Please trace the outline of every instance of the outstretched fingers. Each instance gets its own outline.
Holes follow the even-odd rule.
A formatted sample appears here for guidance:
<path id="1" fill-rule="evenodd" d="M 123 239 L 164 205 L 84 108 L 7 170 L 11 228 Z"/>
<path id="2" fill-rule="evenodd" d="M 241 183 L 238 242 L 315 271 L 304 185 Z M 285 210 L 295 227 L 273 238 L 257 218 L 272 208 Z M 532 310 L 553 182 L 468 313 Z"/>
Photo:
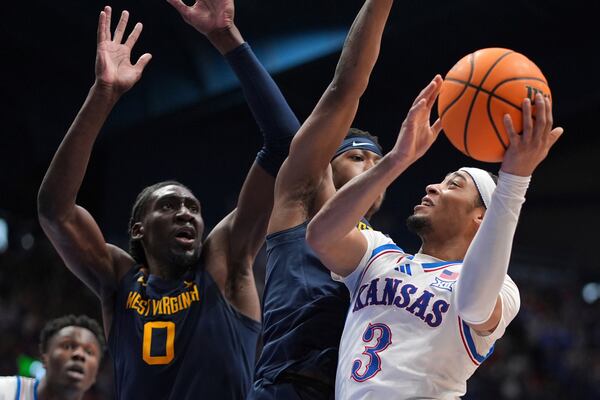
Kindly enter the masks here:
<path id="1" fill-rule="evenodd" d="M 514 125 L 511 117 L 510 114 L 505 114 L 503 118 L 503 121 L 506 131 L 508 134 L 511 146 L 512 145 L 517 145 L 521 139 L 520 135 L 515 131 Z"/>
<path id="2" fill-rule="evenodd" d="M 190 7 L 189 7 L 181 0 L 167 0 L 168 3 L 176 9 L 179 13 L 182 16 L 186 14 Z"/>
<path id="3" fill-rule="evenodd" d="M 121 43 L 129 17 L 129 14 L 127 10 L 123 10 L 122 12 L 114 34 L 113 41 L 117 43 Z"/>
<path id="4" fill-rule="evenodd" d="M 104 10 L 100 12 L 99 17 L 97 31 L 97 44 L 98 44 L 106 40 L 105 33 L 106 18 L 106 14 Z"/>
<path id="5" fill-rule="evenodd" d="M 561 127 L 556 127 L 558 128 L 554 128 L 549 134 L 550 144 L 549 142 L 549 147 L 552 147 L 555 143 L 562 135 L 564 133 L 564 129 Z"/>
<path id="6" fill-rule="evenodd" d="M 125 43 L 125 45 L 131 49 L 133 48 L 139 37 L 143 28 L 143 27 L 142 23 L 138 22 L 134 27 L 132 31 L 128 37 Z"/>
<path id="7" fill-rule="evenodd" d="M 546 132 L 552 131 L 553 121 L 552 105 L 550 100 L 549 97 L 543 97 L 544 103 L 545 103 L 546 119 Z"/>
<path id="8" fill-rule="evenodd" d="M 421 99 L 425 99 L 428 106 L 433 105 L 441 88 L 441 83 L 442 85 L 443 80 L 438 73 L 432 80 L 418 95 L 413 103 L 413 106 L 417 104 Z"/>
<path id="9" fill-rule="evenodd" d="M 111 9 L 109 6 L 105 6 L 103 10 L 100 12 L 97 30 L 97 43 L 100 43 L 104 41 L 110 40 L 111 35 L 110 34 L 110 27 Z"/>
<path id="10" fill-rule="evenodd" d="M 442 123 L 440 118 L 438 118 L 434 123 L 432 126 L 432 130 L 435 136 L 437 137 L 442 130 Z"/>
<path id="11" fill-rule="evenodd" d="M 146 53 L 141 56 L 135 64 L 134 66 L 140 74 L 141 73 L 142 73 L 145 68 L 150 61 L 152 57 L 151 53 Z"/>
<path id="12" fill-rule="evenodd" d="M 522 105 L 522 121 L 523 127 L 522 136 L 523 140 L 528 141 L 532 139 L 534 128 L 534 121 L 532 115 L 533 111 L 531 102 L 529 98 L 524 98 Z"/>

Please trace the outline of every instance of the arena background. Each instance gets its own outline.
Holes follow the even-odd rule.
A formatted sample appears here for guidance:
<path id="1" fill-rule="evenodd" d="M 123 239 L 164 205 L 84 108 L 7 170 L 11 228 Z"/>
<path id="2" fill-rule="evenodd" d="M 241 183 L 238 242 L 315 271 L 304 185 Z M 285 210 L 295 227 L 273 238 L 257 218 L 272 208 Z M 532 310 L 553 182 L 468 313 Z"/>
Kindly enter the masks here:
<path id="1" fill-rule="evenodd" d="M 596 39 L 598 10 L 595 1 L 505 1 L 501 2 L 424 0 L 417 2 L 396 2 L 383 39 L 382 50 L 354 125 L 378 135 L 386 150 L 390 148 L 412 99 L 436 72 L 444 74 L 460 57 L 479 48 L 501 46 L 523 52 L 538 64 L 552 87 L 556 122 L 567 131 L 534 176 L 516 236 L 510 274 L 521 287 L 522 309 L 491 357 L 468 383 L 468 399 L 539 399 L 600 398 L 600 267 L 597 256 L 600 193 L 598 181 L 600 94 L 597 73 L 600 60 Z M 97 15 L 105 3 L 96 0 L 49 2 L 35 1 L 5 3 L 0 24 L 1 55 L 0 218 L 0 375 L 12 375 L 37 355 L 37 335 L 46 320 L 67 313 L 86 313 L 100 319 L 99 302 L 65 267 L 39 228 L 36 215 L 36 192 L 49 162 L 93 81 Z M 78 201 L 95 215 L 109 242 L 127 246 L 126 224 L 136 193 L 147 184 L 174 177 L 193 188 L 203 205 L 203 215 L 210 228 L 233 207 L 240 185 L 262 139 L 232 75 L 206 40 L 185 23 L 165 1 L 118 1 L 111 3 L 116 13 L 125 8 L 146 26 L 133 55 L 148 51 L 154 56 L 141 81 L 117 106 L 97 143 Z M 343 39 L 362 1 L 356 0 L 305 0 L 301 1 L 237 0 L 236 20 L 242 32 L 271 72 L 300 119 L 305 119 L 332 77 Z M 404 219 L 423 195 L 425 184 L 441 180 L 447 172 L 469 163 L 497 171 L 498 165 L 477 164 L 464 157 L 441 135 L 430 151 L 391 187 L 382 210 L 372 223 L 412 251 L 418 250 L 418 239 L 405 231 Z M 112 373 L 107 356 L 98 383 L 85 399 L 112 399 Z M 264 277 L 264 253 L 255 263 L 259 287 Z"/>

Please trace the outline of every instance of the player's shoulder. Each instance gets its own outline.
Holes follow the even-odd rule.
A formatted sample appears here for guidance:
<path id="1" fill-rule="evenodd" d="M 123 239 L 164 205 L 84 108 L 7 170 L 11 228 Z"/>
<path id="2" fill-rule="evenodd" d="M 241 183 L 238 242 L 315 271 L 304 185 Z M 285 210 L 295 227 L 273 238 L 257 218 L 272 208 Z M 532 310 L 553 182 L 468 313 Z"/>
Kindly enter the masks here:
<path id="1" fill-rule="evenodd" d="M 5 393 L 2 390 L 16 384 L 17 382 L 17 376 L 0 376 L 0 394 L 1 394 Z"/>
<path id="2" fill-rule="evenodd" d="M 36 379 L 27 377 L 17 376 L 0 376 L 0 400 L 13 400 L 19 392 L 23 396 L 18 398 L 34 398 L 27 395 L 35 389 Z"/>
<path id="3" fill-rule="evenodd" d="M 115 280 L 117 284 L 121 279 L 133 266 L 137 264 L 134 258 L 128 252 L 117 246 L 109 243 L 107 243 L 107 246 L 111 255 L 114 270 L 115 274 Z"/>
<path id="4" fill-rule="evenodd" d="M 380 231 L 369 229 L 359 230 L 367 240 L 368 244 L 368 250 L 371 254 L 370 253 L 370 258 L 384 251 L 395 251 L 405 253 L 403 249 L 397 244 L 395 242 L 392 238 Z"/>

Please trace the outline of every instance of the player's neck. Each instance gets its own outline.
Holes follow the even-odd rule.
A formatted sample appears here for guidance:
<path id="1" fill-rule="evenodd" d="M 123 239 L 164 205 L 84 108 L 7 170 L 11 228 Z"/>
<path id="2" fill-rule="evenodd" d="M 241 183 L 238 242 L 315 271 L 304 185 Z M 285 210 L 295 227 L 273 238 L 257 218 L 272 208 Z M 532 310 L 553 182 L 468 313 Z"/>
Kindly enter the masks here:
<path id="1" fill-rule="evenodd" d="M 165 261 L 161 261 L 151 256 L 146 255 L 147 259 L 147 267 L 150 274 L 158 277 L 165 280 L 176 280 L 181 278 L 189 268 L 189 267 L 181 265 L 176 265 L 172 262 Z"/>
<path id="2" fill-rule="evenodd" d="M 450 261 L 454 261 L 463 260 L 471 240 L 468 240 L 464 238 L 456 237 L 451 239 L 439 240 L 435 238 L 422 237 L 422 244 L 420 252 L 441 260 Z"/>
<path id="3" fill-rule="evenodd" d="M 44 378 L 41 379 L 39 384 L 37 388 L 37 400 L 82 400 L 84 393 L 79 391 L 72 390 L 68 390 L 63 387 L 51 384 Z"/>

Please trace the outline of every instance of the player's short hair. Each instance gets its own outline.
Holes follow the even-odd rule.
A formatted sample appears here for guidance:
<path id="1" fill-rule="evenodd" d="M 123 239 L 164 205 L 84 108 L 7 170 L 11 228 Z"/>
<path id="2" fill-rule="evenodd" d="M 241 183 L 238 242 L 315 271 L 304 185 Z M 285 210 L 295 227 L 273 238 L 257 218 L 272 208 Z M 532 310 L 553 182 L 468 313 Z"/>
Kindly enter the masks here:
<path id="1" fill-rule="evenodd" d="M 352 137 L 365 137 L 369 139 L 375 143 L 379 149 L 381 153 L 383 153 L 383 149 L 379 141 L 377 136 L 371 134 L 370 132 L 356 128 L 352 127 L 353 128 L 350 128 L 347 134 L 344 139 L 344 140 Z"/>
<path id="2" fill-rule="evenodd" d="M 77 316 L 70 314 L 50 320 L 45 325 L 40 333 L 39 348 L 41 354 L 47 353 L 48 347 L 48 343 L 52 337 L 62 329 L 71 326 L 85 328 L 92 332 L 96 338 L 100 348 L 100 360 L 102 357 L 106 347 L 106 343 L 101 326 L 97 322 L 97 321 L 85 315 L 79 315 Z"/>
<path id="3" fill-rule="evenodd" d="M 475 207 L 484 207 L 485 209 L 485 203 L 484 205 L 483 199 L 478 189 L 477 191 L 477 196 L 475 200 Z M 489 174 L 495 184 L 497 185 L 498 180 L 498 176 L 488 171 L 484 171 L 487 172 Z"/>
<path id="4" fill-rule="evenodd" d="M 191 190 L 180 182 L 173 180 L 168 180 L 166 181 L 162 181 L 146 187 L 139 193 L 132 208 L 130 219 L 128 224 L 129 244 L 129 252 L 136 262 L 140 264 L 145 264 L 147 260 L 145 254 L 143 247 L 140 240 L 134 239 L 131 236 L 132 232 L 132 228 L 134 224 L 141 221 L 146 214 L 148 201 L 153 193 L 157 190 L 163 187 L 173 185 L 184 188 L 191 192 Z"/>

